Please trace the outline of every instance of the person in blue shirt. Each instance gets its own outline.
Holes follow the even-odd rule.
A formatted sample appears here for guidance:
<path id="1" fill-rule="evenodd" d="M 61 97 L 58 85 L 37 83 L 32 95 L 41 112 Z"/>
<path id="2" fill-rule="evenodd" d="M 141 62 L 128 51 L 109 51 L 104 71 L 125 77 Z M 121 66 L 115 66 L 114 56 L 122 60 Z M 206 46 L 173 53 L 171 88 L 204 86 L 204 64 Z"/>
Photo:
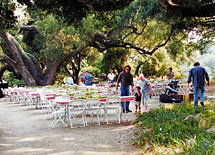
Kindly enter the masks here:
<path id="1" fill-rule="evenodd" d="M 80 85 L 83 84 L 85 84 L 85 72 L 83 72 L 80 76 Z"/>
<path id="2" fill-rule="evenodd" d="M 93 79 L 93 75 L 91 74 L 87 71 L 85 73 L 85 84 L 86 86 L 91 85 L 92 85 L 91 79 L 92 80 Z"/>
<path id="3" fill-rule="evenodd" d="M 200 99 L 200 103 L 203 107 L 204 106 L 204 102 L 205 86 L 205 78 L 207 82 L 208 87 L 210 85 L 209 81 L 209 77 L 207 72 L 206 72 L 205 68 L 201 67 L 199 62 L 195 62 L 194 64 L 194 68 L 193 68 L 189 71 L 188 82 L 187 80 L 188 84 L 188 87 L 190 87 L 191 80 L 192 78 L 192 82 L 194 90 L 193 89 L 194 93 L 194 107 L 198 107 L 198 98 L 199 90 L 201 90 Z"/>

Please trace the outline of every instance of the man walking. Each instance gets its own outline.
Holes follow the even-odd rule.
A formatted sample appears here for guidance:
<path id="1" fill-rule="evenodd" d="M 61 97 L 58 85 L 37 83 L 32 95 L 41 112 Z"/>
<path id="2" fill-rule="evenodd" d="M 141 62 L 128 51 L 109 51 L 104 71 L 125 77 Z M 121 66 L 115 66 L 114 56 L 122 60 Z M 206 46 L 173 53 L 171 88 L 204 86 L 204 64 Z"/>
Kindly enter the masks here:
<path id="1" fill-rule="evenodd" d="M 195 62 L 194 64 L 194 68 L 193 68 L 189 71 L 188 82 L 187 80 L 188 84 L 188 88 L 191 81 L 191 77 L 192 79 L 192 80 L 194 91 L 194 107 L 198 107 L 198 99 L 199 89 L 201 90 L 200 99 L 200 103 L 203 107 L 204 106 L 204 102 L 205 86 L 205 79 L 207 80 L 207 84 L 208 86 L 210 85 L 209 81 L 209 77 L 207 72 L 206 72 L 205 68 L 201 67 L 199 62 Z"/>
<path id="2" fill-rule="evenodd" d="M 120 86 L 121 96 L 129 96 L 130 94 L 129 86 L 131 85 L 132 92 L 134 90 L 133 87 L 133 76 L 130 72 L 131 68 L 128 64 L 126 67 L 125 65 L 124 71 L 120 73 L 118 79 L 117 78 L 116 90 L 118 90 L 119 83 L 121 82 L 121 88 Z M 125 102 L 120 103 L 122 104 L 122 108 L 123 112 L 132 112 L 129 108 L 129 106 L 130 102 L 126 102 L 126 106 L 124 103 Z"/>

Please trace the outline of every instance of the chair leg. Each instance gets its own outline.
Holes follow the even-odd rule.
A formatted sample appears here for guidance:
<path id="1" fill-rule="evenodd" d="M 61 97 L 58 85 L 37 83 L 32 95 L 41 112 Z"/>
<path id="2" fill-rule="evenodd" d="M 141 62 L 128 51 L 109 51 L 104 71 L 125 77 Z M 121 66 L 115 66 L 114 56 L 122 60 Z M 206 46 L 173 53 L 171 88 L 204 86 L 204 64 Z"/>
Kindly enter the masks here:
<path id="1" fill-rule="evenodd" d="M 69 123 L 71 128 L 73 128 L 73 126 L 71 118 L 72 117 L 70 113 L 69 114 Z"/>
<path id="2" fill-rule="evenodd" d="M 99 111 L 98 113 L 97 111 L 97 115 L 98 125 L 100 125 L 100 124 Z"/>
<path id="3" fill-rule="evenodd" d="M 57 123 L 57 122 L 61 121 L 64 126 L 67 127 L 67 126 L 63 120 L 60 114 L 57 114 L 53 122 L 52 123 L 52 128 L 54 128 L 54 127 Z"/>

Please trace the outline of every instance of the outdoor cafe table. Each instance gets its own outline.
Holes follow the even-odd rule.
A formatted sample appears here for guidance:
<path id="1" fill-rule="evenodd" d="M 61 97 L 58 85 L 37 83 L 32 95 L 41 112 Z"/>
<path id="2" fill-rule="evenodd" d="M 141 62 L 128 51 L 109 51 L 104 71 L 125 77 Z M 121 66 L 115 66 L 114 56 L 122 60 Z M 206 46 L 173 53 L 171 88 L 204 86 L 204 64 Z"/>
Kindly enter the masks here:
<path id="1" fill-rule="evenodd" d="M 121 100 L 121 102 L 134 101 L 135 101 L 135 96 L 119 96 Z M 102 102 L 106 102 L 107 100 L 107 98 L 101 98 L 100 101 Z"/>
<path id="2" fill-rule="evenodd" d="M 69 112 L 68 108 L 71 100 L 67 99 L 60 98 L 62 99 L 56 98 L 55 97 L 55 100 L 53 96 L 49 96 L 49 97 L 46 98 L 48 99 L 54 99 L 54 101 L 56 104 L 65 105 L 65 116 L 64 121 L 66 117 L 67 121 L 68 119 L 68 125 L 70 125 L 69 119 L 70 120 L 69 116 Z M 119 97 L 121 100 L 121 102 L 134 101 L 135 101 L 135 96 L 119 96 Z M 105 112 L 107 112 L 105 109 L 105 105 L 107 101 L 107 98 L 101 98 L 99 99 L 102 105 L 103 102 Z M 65 124 L 66 123 L 61 120 L 60 119 L 62 118 L 58 118 L 56 121 L 56 124 L 59 120 L 60 121 L 66 126 Z M 73 98 L 72 96 L 71 98 Z"/>
<path id="3" fill-rule="evenodd" d="M 134 101 L 135 101 L 136 97 L 134 96 L 119 96 L 119 97 L 121 100 L 121 102 Z M 105 112 L 104 116 L 104 120 L 106 120 L 107 124 L 109 124 L 107 120 L 107 111 L 106 106 L 107 102 L 107 98 L 101 98 L 100 101 L 102 103 L 104 103 L 104 112 Z M 126 113 L 127 120 L 128 122 L 128 116 Z M 119 104 L 121 104 L 120 102 Z"/>
<path id="4" fill-rule="evenodd" d="M 38 104 L 40 101 L 40 94 L 38 93 L 30 93 L 30 97 L 31 95 L 32 99 L 35 99 L 35 109 L 39 109 L 41 108 L 38 108 Z"/>
<path id="5" fill-rule="evenodd" d="M 57 98 L 55 98 L 54 102 L 57 104 L 64 105 L 65 107 L 64 112 L 65 110 L 65 116 L 63 121 L 60 115 L 60 114 L 56 116 L 59 117 L 55 120 L 54 121 L 52 124 L 53 124 L 52 128 L 53 128 L 55 124 L 59 121 L 60 121 L 66 126 L 67 126 L 64 121 L 65 121 L 65 119 L 66 117 L 68 121 L 68 125 L 70 125 L 69 119 L 70 121 L 69 114 L 68 106 L 70 102 L 70 100 L 69 99 Z"/>

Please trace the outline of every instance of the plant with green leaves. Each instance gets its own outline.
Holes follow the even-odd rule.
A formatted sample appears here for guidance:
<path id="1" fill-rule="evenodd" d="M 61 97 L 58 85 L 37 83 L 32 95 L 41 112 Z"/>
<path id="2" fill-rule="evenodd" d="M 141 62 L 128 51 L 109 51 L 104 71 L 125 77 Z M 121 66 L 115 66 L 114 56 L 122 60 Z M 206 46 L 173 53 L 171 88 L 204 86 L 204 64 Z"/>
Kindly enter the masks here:
<path id="1" fill-rule="evenodd" d="M 149 150 L 158 151 L 158 147 L 164 148 L 168 148 L 173 153 L 186 153 L 195 154 L 200 152 L 202 153 L 211 154 L 215 153 L 215 146 L 214 142 L 215 138 L 215 132 L 214 128 L 215 124 L 215 109 L 213 103 L 208 103 L 204 108 L 200 107 L 195 109 L 191 104 L 185 103 L 180 104 L 176 104 L 169 106 L 161 107 L 154 109 L 143 115 L 139 115 L 139 118 L 135 122 L 139 128 L 135 135 L 134 143 L 139 146 L 143 147 L 147 145 Z M 175 152 L 176 147 L 178 151 Z"/>

